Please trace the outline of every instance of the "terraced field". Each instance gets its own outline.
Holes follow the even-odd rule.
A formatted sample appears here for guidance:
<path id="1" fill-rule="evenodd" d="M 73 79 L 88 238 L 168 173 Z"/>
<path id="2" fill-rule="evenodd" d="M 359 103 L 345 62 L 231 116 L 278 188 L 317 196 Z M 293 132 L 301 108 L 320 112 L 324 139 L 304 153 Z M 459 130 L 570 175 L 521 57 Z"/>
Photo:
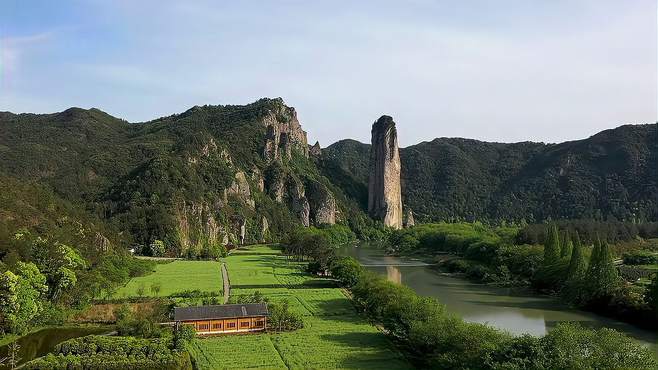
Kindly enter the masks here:
<path id="1" fill-rule="evenodd" d="M 162 289 L 156 294 L 159 296 L 167 296 L 189 290 L 198 290 L 204 292 L 209 292 L 221 295 L 223 282 L 221 274 L 221 263 L 214 261 L 186 261 L 179 260 L 169 263 L 156 265 L 155 271 L 151 274 L 144 276 L 131 279 L 128 284 L 117 291 L 113 296 L 120 298 L 140 296 L 139 292 L 140 286 L 143 290 L 142 296 L 156 296 L 155 292 L 151 291 L 151 286 L 158 283 Z"/>
<path id="2" fill-rule="evenodd" d="M 243 368 L 292 369 L 315 368 L 378 369 L 406 369 L 411 367 L 386 337 L 355 312 L 352 302 L 329 280 L 315 277 L 305 274 L 300 263 L 289 261 L 276 250 L 266 246 L 259 246 L 243 251 L 237 251 L 225 259 L 228 269 L 232 295 L 249 294 L 258 290 L 273 301 L 288 300 L 290 308 L 303 316 L 305 327 L 296 331 L 278 334 L 270 333 L 266 334 L 232 335 L 197 340 L 191 353 L 199 369 Z"/>

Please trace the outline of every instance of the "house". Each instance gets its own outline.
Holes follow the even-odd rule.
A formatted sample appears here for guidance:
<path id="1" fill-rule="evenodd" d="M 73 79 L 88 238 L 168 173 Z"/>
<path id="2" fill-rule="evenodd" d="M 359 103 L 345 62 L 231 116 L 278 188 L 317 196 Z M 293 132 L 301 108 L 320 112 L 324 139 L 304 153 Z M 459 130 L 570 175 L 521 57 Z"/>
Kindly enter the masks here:
<path id="1" fill-rule="evenodd" d="M 197 334 L 201 335 L 258 331 L 266 330 L 268 311 L 266 303 L 259 303 L 257 304 L 237 304 L 213 305 L 190 307 L 176 307 L 174 310 L 174 320 L 177 325 L 189 325 L 194 327 Z"/>

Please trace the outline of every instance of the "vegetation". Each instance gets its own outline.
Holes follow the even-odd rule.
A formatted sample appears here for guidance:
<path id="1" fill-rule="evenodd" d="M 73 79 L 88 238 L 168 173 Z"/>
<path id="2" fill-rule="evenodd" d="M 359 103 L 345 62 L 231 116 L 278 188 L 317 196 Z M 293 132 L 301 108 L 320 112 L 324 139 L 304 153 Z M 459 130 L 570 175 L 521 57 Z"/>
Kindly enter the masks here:
<path id="1" fill-rule="evenodd" d="M 128 284 L 116 291 L 113 296 L 116 298 L 137 297 L 178 296 L 187 294 L 191 288 L 203 293 L 209 293 L 213 295 L 221 295 L 223 285 L 221 271 L 221 264 L 216 261 L 188 261 L 178 260 L 168 263 L 162 263 L 155 265 L 154 272 L 148 275 L 134 278 L 130 280 Z"/>
<path id="2" fill-rule="evenodd" d="M 658 170 L 655 164 L 658 160 L 658 148 L 656 144 L 657 124 L 628 125 L 601 132 L 587 139 L 556 144 L 526 142 L 509 144 L 484 142 L 459 138 L 439 138 L 400 149 L 404 205 L 413 210 L 416 222 L 459 221 L 471 222 L 475 220 L 497 222 L 502 220 L 531 223 L 567 219 L 621 220 L 629 223 L 658 221 Z M 338 184 L 360 204 L 367 202 L 368 165 L 370 145 L 344 139 L 323 150 L 323 170 L 327 177 Z M 615 241 L 603 232 L 598 234 L 606 240 Z M 589 235 L 579 230 L 583 239 L 590 240 Z"/>
<path id="3" fill-rule="evenodd" d="M 44 357 L 28 362 L 24 368 L 29 369 L 45 369 L 78 368 L 93 369 L 97 368 L 110 369 L 125 369 L 129 368 L 150 369 L 192 369 L 188 353 L 174 349 L 170 339 L 161 338 L 157 339 L 146 339 L 130 337 L 87 336 L 66 341 L 58 345 L 54 353 L 49 354 Z"/>
<path id="4" fill-rule="evenodd" d="M 478 223 L 441 223 L 420 225 L 412 228 L 396 231 L 390 235 L 389 243 L 392 247 L 391 252 L 436 256 L 440 267 L 452 272 L 460 272 L 475 280 L 506 285 L 513 284 L 531 285 L 541 291 L 560 294 L 565 300 L 580 307 L 640 325 L 645 328 L 658 328 L 658 314 L 650 307 L 645 285 L 636 284 L 638 279 L 651 277 L 651 272 L 640 273 L 625 266 L 618 268 L 614 265 L 613 249 L 608 242 L 596 239 L 592 248 L 582 243 L 578 229 L 571 231 L 561 230 L 554 224 L 545 226 L 543 245 L 517 245 L 519 227 L 493 227 Z"/>
<path id="5" fill-rule="evenodd" d="M 266 298 L 274 313 L 287 302 L 288 311 L 301 317 L 304 327 L 293 331 L 275 332 L 257 336 L 237 336 L 208 338 L 195 341 L 190 352 L 199 369 L 260 367 L 269 368 L 348 368 L 371 369 L 402 369 L 410 367 L 385 336 L 355 312 L 352 303 L 331 280 L 311 275 L 305 272 L 306 263 L 293 261 L 282 255 L 280 251 L 264 245 L 236 251 L 225 259 L 231 279 L 233 300 L 238 301 L 259 301 Z"/>
<path id="6" fill-rule="evenodd" d="M 363 269 L 341 281 L 352 292 L 356 305 L 370 318 L 381 325 L 408 350 L 421 368 L 459 369 L 470 368 L 486 369 L 509 368 L 652 368 L 658 365 L 651 351 L 611 329 L 593 330 L 570 324 L 561 324 L 542 339 L 525 336 L 516 338 L 485 325 L 465 322 L 459 318 L 447 314 L 443 306 L 433 298 L 420 297 L 407 287 L 394 284 L 375 274 Z M 343 271 L 347 270 L 342 264 L 353 266 L 354 262 L 346 258 L 338 261 L 331 267 Z"/>

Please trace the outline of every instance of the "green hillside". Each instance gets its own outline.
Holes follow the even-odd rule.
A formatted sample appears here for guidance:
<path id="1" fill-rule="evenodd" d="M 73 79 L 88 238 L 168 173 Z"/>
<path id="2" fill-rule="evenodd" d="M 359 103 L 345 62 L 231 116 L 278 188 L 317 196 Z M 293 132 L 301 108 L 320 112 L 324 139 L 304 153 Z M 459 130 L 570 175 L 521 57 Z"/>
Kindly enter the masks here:
<path id="1" fill-rule="evenodd" d="M 582 218 L 650 221 L 658 219 L 658 130 L 656 124 L 646 125 L 629 125 L 601 132 L 587 139 L 557 144 L 548 144 L 527 142 L 510 144 L 492 143 L 456 138 L 440 138 L 401 149 L 403 204 L 414 211 L 417 220 L 523 220 L 535 222 L 551 219 L 573 219 Z M 367 176 L 369 145 L 350 140 L 343 140 L 323 150 L 323 172 L 330 178 L 343 186 L 346 192 L 362 204 L 367 193 Z"/>

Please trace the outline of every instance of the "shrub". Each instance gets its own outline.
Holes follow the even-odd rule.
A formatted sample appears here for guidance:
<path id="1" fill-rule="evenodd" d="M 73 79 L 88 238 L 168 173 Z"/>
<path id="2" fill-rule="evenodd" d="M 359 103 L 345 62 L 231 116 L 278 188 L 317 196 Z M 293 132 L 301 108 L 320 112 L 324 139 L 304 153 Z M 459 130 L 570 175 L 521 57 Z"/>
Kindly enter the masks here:
<path id="1" fill-rule="evenodd" d="M 623 258 L 624 264 L 631 265 L 645 265 L 658 264 L 658 254 L 653 253 L 646 251 L 634 251 L 623 254 Z"/>

